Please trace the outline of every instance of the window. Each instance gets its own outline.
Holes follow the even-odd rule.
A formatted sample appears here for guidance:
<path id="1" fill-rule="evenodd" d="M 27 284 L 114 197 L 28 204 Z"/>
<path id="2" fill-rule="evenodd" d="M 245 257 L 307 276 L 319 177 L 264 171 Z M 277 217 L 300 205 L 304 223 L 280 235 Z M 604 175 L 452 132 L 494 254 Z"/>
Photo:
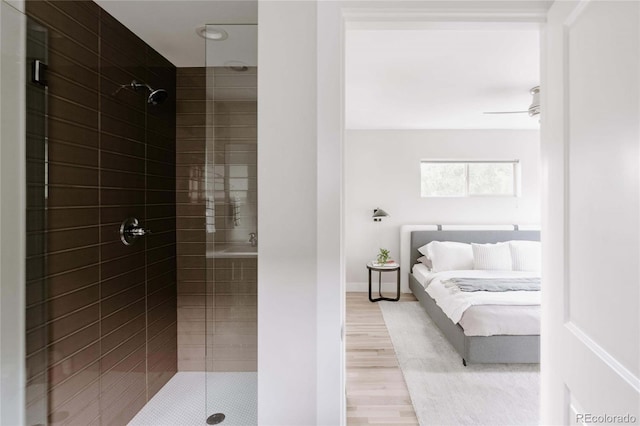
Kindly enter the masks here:
<path id="1" fill-rule="evenodd" d="M 421 197 L 457 197 L 490 196 L 514 197 L 518 195 L 518 160 L 496 161 L 421 161 Z"/>

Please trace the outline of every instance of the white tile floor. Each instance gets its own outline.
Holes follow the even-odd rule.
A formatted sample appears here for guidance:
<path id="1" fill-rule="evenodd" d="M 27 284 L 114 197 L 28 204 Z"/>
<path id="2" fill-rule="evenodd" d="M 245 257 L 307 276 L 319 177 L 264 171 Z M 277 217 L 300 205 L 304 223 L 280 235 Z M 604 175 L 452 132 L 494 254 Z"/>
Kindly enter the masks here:
<path id="1" fill-rule="evenodd" d="M 143 408 L 130 422 L 128 426 L 197 426 L 206 425 L 206 420 L 209 415 L 220 412 L 225 414 L 226 418 L 220 425 L 225 426 L 250 426 L 257 425 L 257 373 L 253 372 L 212 373 L 196 372 L 178 372 Z M 208 395 L 208 404 L 205 405 L 205 395 Z"/>

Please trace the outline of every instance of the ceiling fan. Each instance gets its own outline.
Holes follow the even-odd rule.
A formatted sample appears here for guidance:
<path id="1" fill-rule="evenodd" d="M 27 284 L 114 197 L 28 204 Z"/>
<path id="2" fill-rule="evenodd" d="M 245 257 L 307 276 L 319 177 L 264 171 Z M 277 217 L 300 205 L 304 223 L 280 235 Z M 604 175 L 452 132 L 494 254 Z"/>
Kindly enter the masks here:
<path id="1" fill-rule="evenodd" d="M 531 118 L 540 114 L 540 86 L 536 86 L 531 88 L 529 92 L 532 96 L 532 102 L 528 109 L 524 111 L 503 111 L 483 112 L 483 114 L 509 114 L 528 113 Z"/>

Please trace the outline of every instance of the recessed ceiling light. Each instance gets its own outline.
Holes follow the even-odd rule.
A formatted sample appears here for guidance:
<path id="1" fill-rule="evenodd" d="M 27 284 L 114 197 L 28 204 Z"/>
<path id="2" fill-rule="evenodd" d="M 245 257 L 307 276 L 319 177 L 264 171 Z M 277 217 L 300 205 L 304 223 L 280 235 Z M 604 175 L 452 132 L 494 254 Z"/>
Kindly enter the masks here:
<path id="1" fill-rule="evenodd" d="M 228 33 L 222 29 L 209 26 L 204 26 L 196 29 L 196 33 L 200 36 L 206 39 L 217 41 L 221 41 L 228 38 Z"/>

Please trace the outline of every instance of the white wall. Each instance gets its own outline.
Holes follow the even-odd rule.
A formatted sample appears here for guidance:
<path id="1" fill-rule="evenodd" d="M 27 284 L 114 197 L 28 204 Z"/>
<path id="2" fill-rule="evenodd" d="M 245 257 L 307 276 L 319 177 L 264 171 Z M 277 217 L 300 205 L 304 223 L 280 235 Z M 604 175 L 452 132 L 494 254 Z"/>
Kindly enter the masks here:
<path id="1" fill-rule="evenodd" d="M 344 309 L 343 215 L 342 170 L 342 23 L 340 2 L 266 2 L 259 2 L 258 135 L 259 235 L 258 290 L 258 420 L 261 425 L 344 425 L 345 414 L 344 369 L 342 332 Z"/>
<path id="2" fill-rule="evenodd" d="M 317 211 L 318 217 L 316 228 L 318 237 L 317 264 L 318 279 L 317 286 L 317 425 L 337 425 L 346 423 L 346 403 L 344 377 L 345 355 L 343 336 L 345 311 L 344 276 L 344 223 L 343 160 L 344 104 L 342 91 L 343 47 L 344 30 L 340 2 L 322 1 L 318 3 L 318 25 L 317 66 L 318 72 L 317 95 L 318 136 L 317 147 L 318 156 L 317 165 Z"/>
<path id="3" fill-rule="evenodd" d="M 392 258 L 400 260 L 400 226 L 407 224 L 538 224 L 540 220 L 539 189 L 539 131 L 535 130 L 347 130 L 345 138 L 345 168 L 346 202 L 345 206 L 346 270 L 347 291 L 365 291 L 367 287 L 366 261 L 374 259 L 380 247 L 390 249 Z M 424 159 L 519 159 L 521 163 L 521 196 L 516 198 L 420 198 L 420 161 Z M 379 222 L 372 222 L 372 210 L 377 207 L 384 209 L 391 216 Z M 391 290 L 395 284 L 395 274 L 383 274 L 386 289 Z"/>
<path id="4" fill-rule="evenodd" d="M 26 191 L 25 160 L 25 62 L 26 24 L 22 0 L 21 1 L 0 2 L 0 198 L 0 388 L 0 425 L 18 425 L 24 423 L 25 345 L 25 238 L 25 195 Z"/>
<path id="5" fill-rule="evenodd" d="M 258 216 L 259 220 L 258 279 L 258 418 L 260 425 L 311 425 L 316 423 L 317 371 L 317 231 L 317 191 L 316 32 L 316 4 L 312 2 L 259 2 L 258 51 Z"/>

